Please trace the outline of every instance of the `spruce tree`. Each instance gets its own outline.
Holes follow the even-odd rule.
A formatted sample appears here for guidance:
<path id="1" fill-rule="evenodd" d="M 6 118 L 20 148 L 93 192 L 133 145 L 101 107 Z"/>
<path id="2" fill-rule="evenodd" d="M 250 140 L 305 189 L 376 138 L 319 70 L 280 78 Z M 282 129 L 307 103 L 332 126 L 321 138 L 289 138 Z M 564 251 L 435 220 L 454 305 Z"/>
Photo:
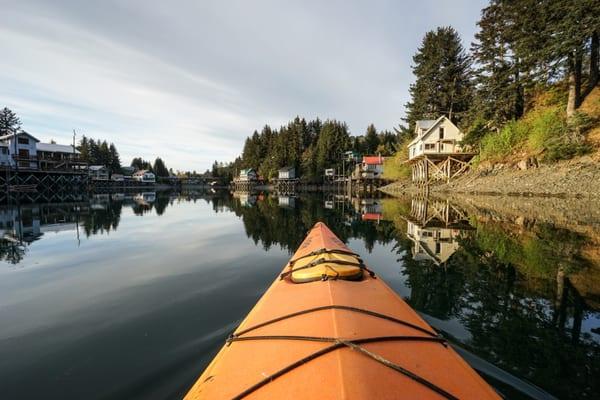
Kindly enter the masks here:
<path id="1" fill-rule="evenodd" d="M 524 88 L 527 83 L 523 79 L 523 68 L 515 52 L 515 27 L 510 9 L 503 0 L 492 0 L 489 6 L 483 9 L 481 18 L 478 24 L 480 29 L 475 36 L 475 40 L 471 48 L 477 67 L 475 71 L 475 80 L 477 87 L 477 93 L 474 101 L 476 105 L 471 120 L 475 120 L 480 117 L 491 121 L 493 126 L 497 128 L 508 121 L 520 117 L 524 110 Z"/>
<path id="2" fill-rule="evenodd" d="M 14 112 L 7 107 L 4 107 L 0 112 L 0 136 L 2 136 L 15 133 L 20 130 L 21 125 L 21 121 Z"/>
<path id="3" fill-rule="evenodd" d="M 159 177 L 168 177 L 169 175 L 169 171 L 164 163 L 164 161 L 159 157 L 157 157 L 154 162 L 153 169 L 154 173 Z"/>
<path id="4" fill-rule="evenodd" d="M 376 128 L 372 123 L 367 128 L 364 139 L 364 147 L 366 154 L 375 154 L 376 150 L 379 145 L 379 139 Z"/>
<path id="5" fill-rule="evenodd" d="M 113 173 L 121 170 L 121 166 L 120 157 L 117 150 L 115 145 L 112 143 L 110 143 L 109 148 L 109 167 Z"/>
<path id="6" fill-rule="evenodd" d="M 420 119 L 435 119 L 443 115 L 448 116 L 454 123 L 460 123 L 470 107 L 473 87 L 470 78 L 471 74 L 469 59 L 463 48 L 459 35 L 452 27 L 440 27 L 433 31 L 427 32 L 417 52 L 413 58 L 414 64 L 412 69 L 416 79 L 415 83 L 410 86 L 409 90 L 411 98 L 410 102 L 406 104 L 407 112 L 405 120 L 412 131 L 416 121 Z"/>

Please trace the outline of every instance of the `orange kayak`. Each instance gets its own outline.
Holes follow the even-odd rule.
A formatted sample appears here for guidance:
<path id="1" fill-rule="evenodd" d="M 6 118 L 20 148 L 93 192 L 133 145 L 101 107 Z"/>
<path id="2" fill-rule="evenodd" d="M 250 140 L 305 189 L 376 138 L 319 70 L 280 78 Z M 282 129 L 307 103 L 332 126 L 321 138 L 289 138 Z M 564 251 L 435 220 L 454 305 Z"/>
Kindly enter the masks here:
<path id="1" fill-rule="evenodd" d="M 499 395 L 409 306 L 365 265 L 359 256 L 354 253 L 322 223 L 316 223 L 283 271 L 232 335 L 187 394 L 186 399 L 468 399 L 500 399 Z"/>

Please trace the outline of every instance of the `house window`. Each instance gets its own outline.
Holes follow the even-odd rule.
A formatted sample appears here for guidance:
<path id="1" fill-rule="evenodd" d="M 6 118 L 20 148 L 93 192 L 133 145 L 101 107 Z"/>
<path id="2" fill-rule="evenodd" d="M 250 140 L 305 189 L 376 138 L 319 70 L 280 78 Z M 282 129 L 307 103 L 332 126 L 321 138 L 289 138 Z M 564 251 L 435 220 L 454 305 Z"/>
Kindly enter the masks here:
<path id="1" fill-rule="evenodd" d="M 444 139 L 444 129 L 445 128 L 441 127 L 439 129 L 439 138 L 440 140 Z"/>
<path id="2" fill-rule="evenodd" d="M 24 144 L 28 145 L 29 143 L 29 139 L 25 137 L 19 137 L 18 139 L 18 143 L 20 144 Z"/>
<path id="3" fill-rule="evenodd" d="M 431 150 L 435 149 L 435 144 L 431 143 L 432 144 L 425 144 L 425 150 Z"/>
<path id="4" fill-rule="evenodd" d="M 2 147 L 1 149 L 1 153 L 4 154 L 8 154 L 8 149 L 6 147 Z"/>

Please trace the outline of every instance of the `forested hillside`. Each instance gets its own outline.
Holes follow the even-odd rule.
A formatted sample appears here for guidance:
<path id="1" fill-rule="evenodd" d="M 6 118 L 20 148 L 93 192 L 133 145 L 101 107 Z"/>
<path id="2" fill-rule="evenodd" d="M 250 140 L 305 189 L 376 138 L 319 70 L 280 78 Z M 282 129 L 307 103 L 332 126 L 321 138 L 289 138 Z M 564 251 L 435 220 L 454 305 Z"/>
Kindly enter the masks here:
<path id="1" fill-rule="evenodd" d="M 481 152 L 478 161 L 495 161 L 525 157 L 533 155 L 542 162 L 550 162 L 598 151 L 598 143 L 587 134 L 599 125 L 600 115 L 593 106 L 582 108 L 582 104 L 599 83 L 599 56 L 600 5 L 594 0 L 543 0 L 539 1 L 519 0 L 493 0 L 482 11 L 474 41 L 468 52 L 463 47 L 458 33 L 451 27 L 442 27 L 426 33 L 413 59 L 415 82 L 410 88 L 411 99 L 406 106 L 407 131 L 412 132 L 416 120 L 433 119 L 445 114 L 466 133 L 463 146 Z M 407 139 L 393 160 L 389 160 L 386 175 L 394 180 L 408 177 L 408 169 L 405 163 Z"/>
<path id="2" fill-rule="evenodd" d="M 216 162 L 213 167 L 213 175 L 234 174 L 242 168 L 255 168 L 261 177 L 269 179 L 277 176 L 277 169 L 288 166 L 295 167 L 304 181 L 313 182 L 321 181 L 325 168 L 342 168 L 343 153 L 351 150 L 361 154 L 372 154 L 391 155 L 395 153 L 398 140 L 398 132 L 378 131 L 372 123 L 367 129 L 364 135 L 352 137 L 346 124 L 335 120 L 322 121 L 318 119 L 307 121 L 303 118 L 297 117 L 293 120 L 278 129 L 274 129 L 267 125 L 260 132 L 256 131 L 246 139 L 241 157 L 226 167 Z"/>
<path id="3" fill-rule="evenodd" d="M 306 120 L 298 117 L 278 129 L 266 126 L 246 139 L 242 154 L 235 162 L 228 164 L 214 162 L 212 174 L 233 176 L 240 168 L 255 168 L 263 178 L 273 178 L 281 167 L 294 165 L 306 181 L 318 181 L 326 168 L 341 167 L 343 152 L 350 150 L 363 154 L 395 155 L 386 161 L 385 176 L 390 179 L 403 179 L 409 176 L 406 145 L 412 139 L 415 121 L 422 119 L 436 119 L 444 114 L 466 134 L 462 145 L 481 154 L 476 161 L 490 161 L 533 154 L 543 162 L 551 162 L 597 151 L 597 143 L 587 134 L 598 126 L 600 115 L 580 107 L 599 82 L 600 8 L 596 0 L 492 0 L 481 12 L 474 41 L 467 50 L 457 31 L 451 27 L 442 27 L 426 32 L 413 58 L 414 83 L 409 88 L 410 100 L 405 106 L 404 123 L 392 131 L 377 131 L 372 124 L 362 136 L 352 136 L 345 123 L 334 120 Z"/>

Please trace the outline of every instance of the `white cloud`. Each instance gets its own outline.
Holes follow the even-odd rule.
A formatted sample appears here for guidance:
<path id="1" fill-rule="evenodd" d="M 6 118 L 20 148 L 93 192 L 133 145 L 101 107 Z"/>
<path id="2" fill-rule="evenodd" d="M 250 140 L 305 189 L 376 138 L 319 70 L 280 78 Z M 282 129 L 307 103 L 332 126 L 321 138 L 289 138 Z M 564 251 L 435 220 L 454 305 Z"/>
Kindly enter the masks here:
<path id="1" fill-rule="evenodd" d="M 180 1 L 167 3 L 140 1 L 94 3 L 64 0 L 53 2 L 23 1 L 6 6 L 0 18 L 0 88 L 0 104 L 14 108 L 23 119 L 25 129 L 44 140 L 54 139 L 70 143 L 72 128 L 87 135 L 115 142 L 126 163 L 135 155 L 150 159 L 160 155 L 173 168 L 204 170 L 214 159 L 231 160 L 240 152 L 245 136 L 267 123 L 275 127 L 297 115 L 346 120 L 354 133 L 361 133 L 370 122 L 388 130 L 399 122 L 412 78 L 410 70 L 411 57 L 425 31 L 441 24 L 455 26 L 470 41 L 481 4 L 466 0 L 439 5 L 428 0 L 412 7 L 396 2 L 367 2 L 350 5 L 346 2 L 308 2 L 286 3 L 263 1 L 254 2 Z"/>

